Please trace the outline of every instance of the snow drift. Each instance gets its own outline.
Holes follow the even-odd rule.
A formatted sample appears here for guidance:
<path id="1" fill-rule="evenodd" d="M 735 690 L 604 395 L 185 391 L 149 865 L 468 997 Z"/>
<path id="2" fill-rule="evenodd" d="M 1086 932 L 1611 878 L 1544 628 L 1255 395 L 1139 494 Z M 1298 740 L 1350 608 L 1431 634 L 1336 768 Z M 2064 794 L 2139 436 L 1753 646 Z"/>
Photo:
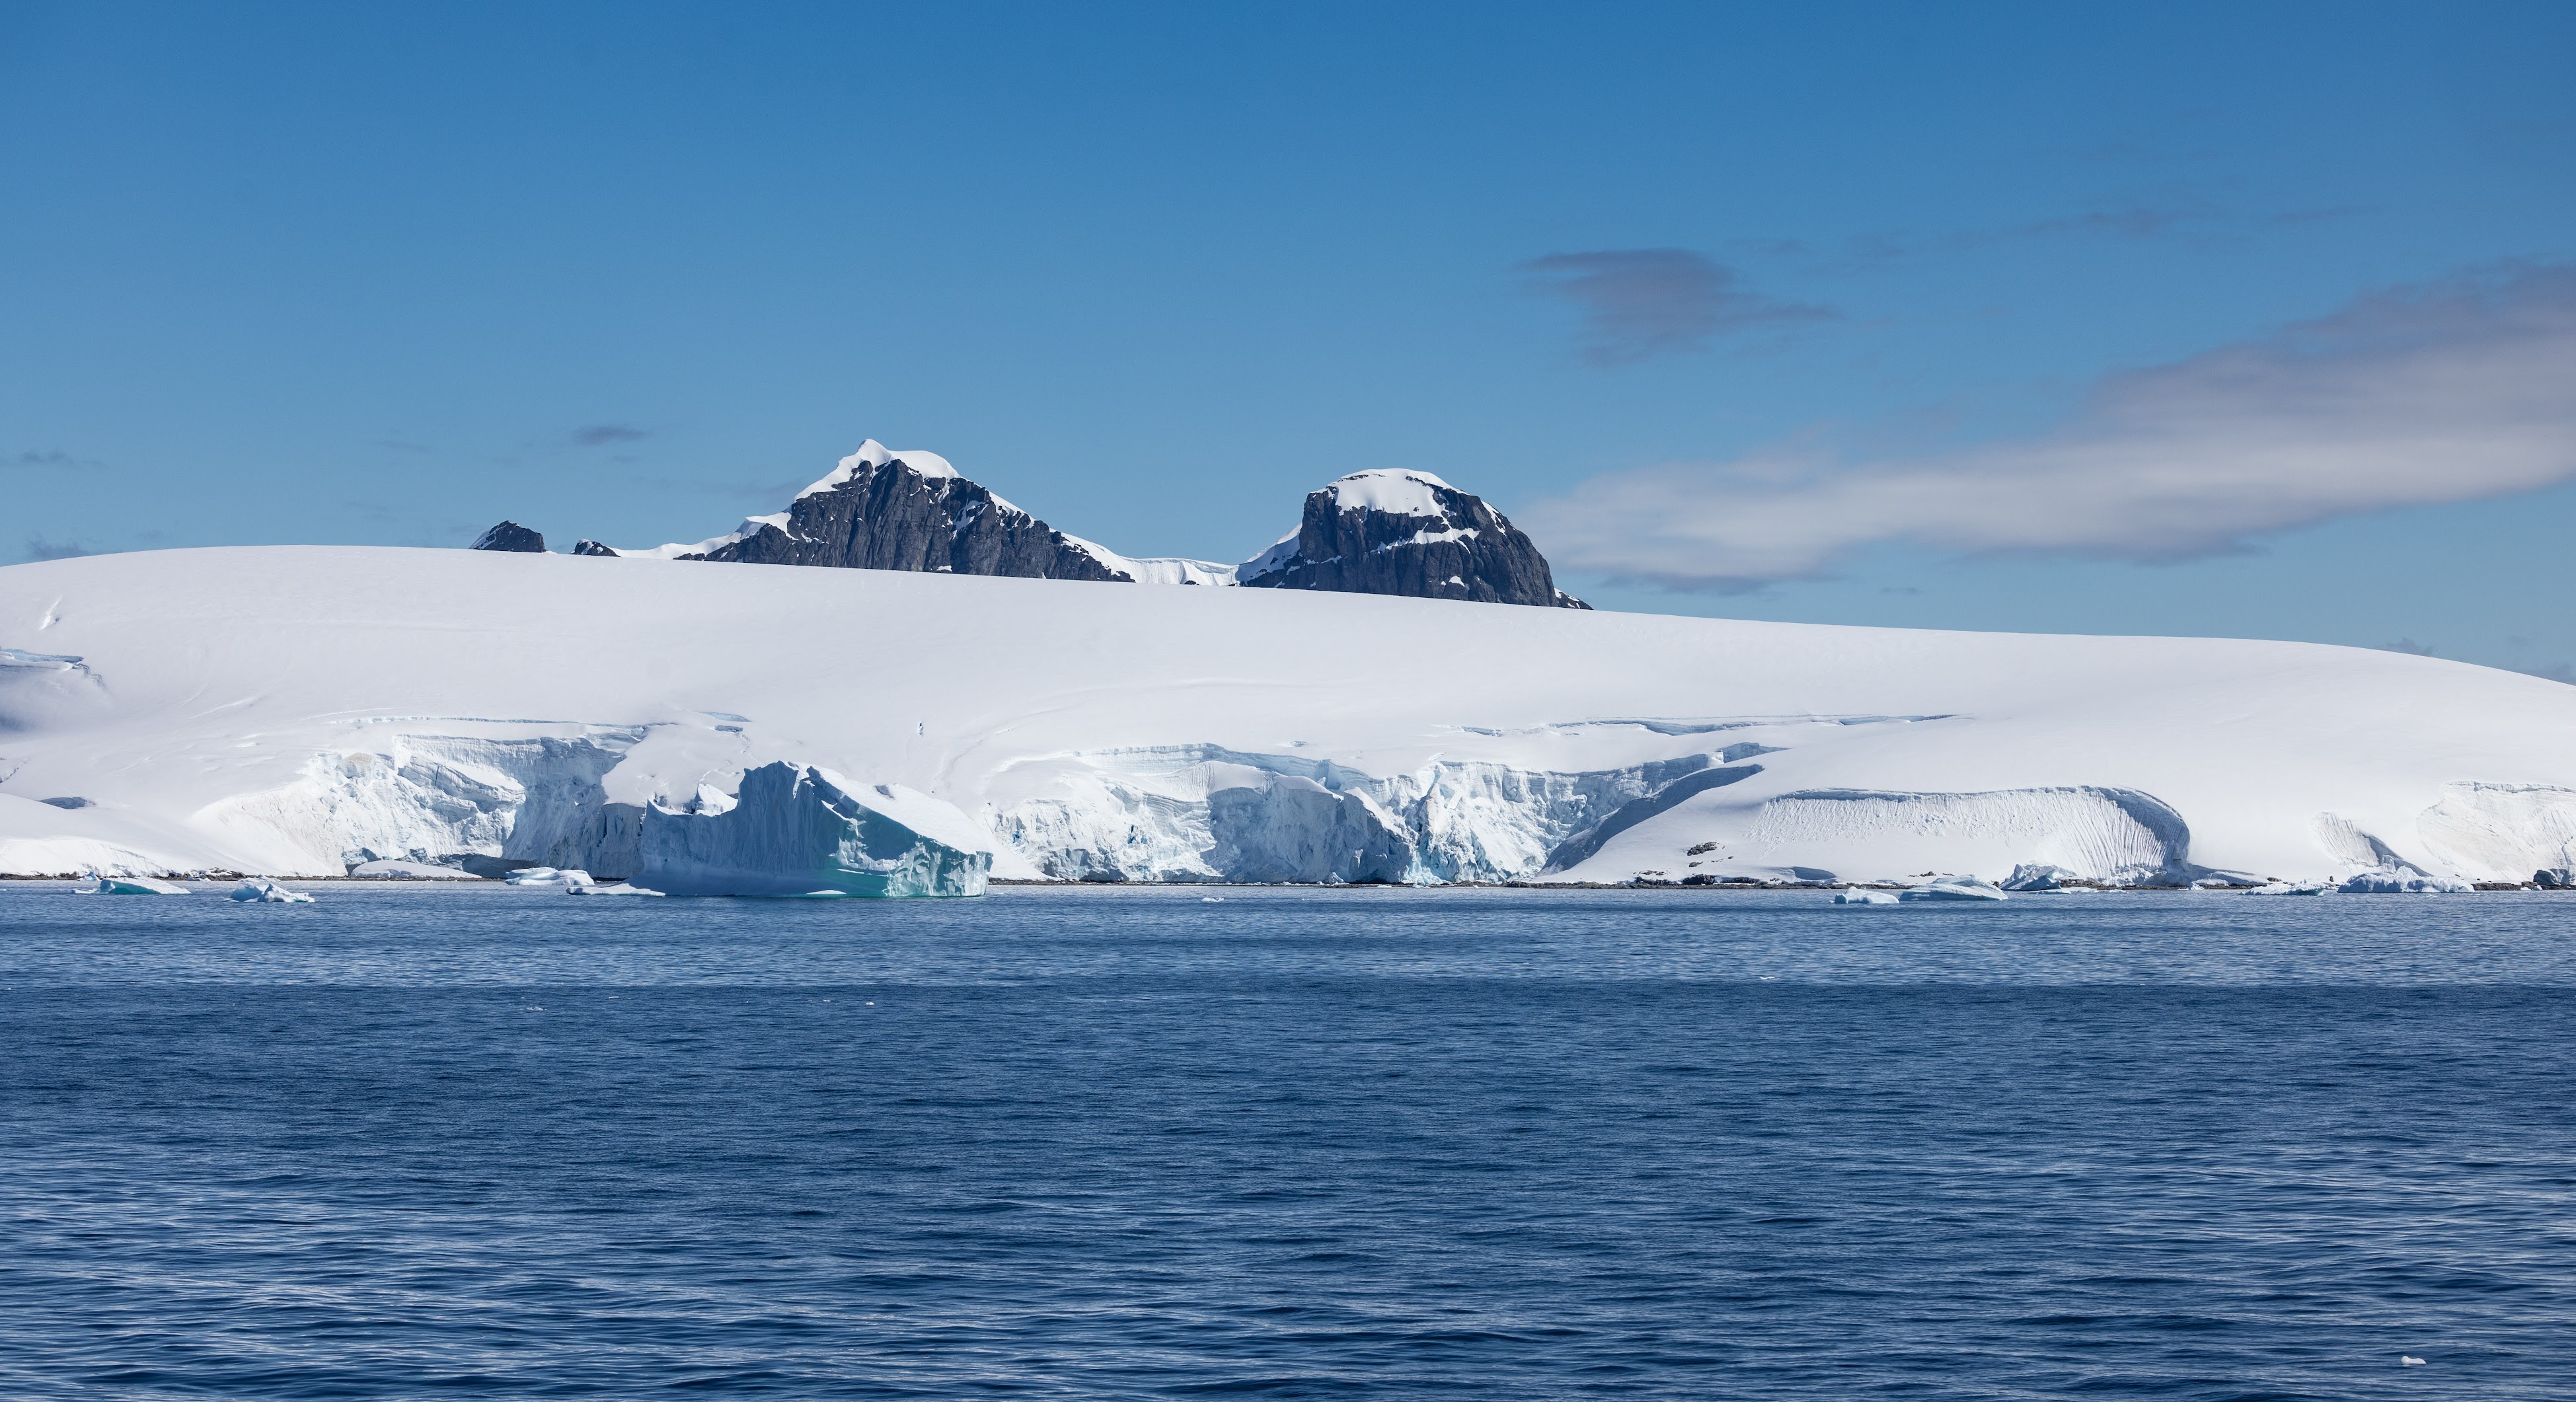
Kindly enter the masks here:
<path id="1" fill-rule="evenodd" d="M 1916 885 L 1932 877 L 2112 884 L 2291 881 L 2433 889 L 2576 867 L 2576 687 L 2399 653 L 2229 640 L 2021 636 L 1768 624 L 1292 590 L 1177 588 L 862 569 L 824 570 L 521 553 L 301 547 L 177 551 L 70 559 L 0 568 L 0 873 L 319 876 L 388 863 L 575 869 L 654 890 L 970 894 L 989 878 L 1152 881 L 1840 881 Z"/>

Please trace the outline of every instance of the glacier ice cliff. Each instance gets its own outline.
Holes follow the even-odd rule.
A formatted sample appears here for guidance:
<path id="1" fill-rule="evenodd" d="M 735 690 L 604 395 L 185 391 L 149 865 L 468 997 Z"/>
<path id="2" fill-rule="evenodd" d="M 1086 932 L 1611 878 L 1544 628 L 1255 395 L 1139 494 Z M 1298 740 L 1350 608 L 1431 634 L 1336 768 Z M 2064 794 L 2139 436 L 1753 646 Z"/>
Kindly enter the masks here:
<path id="1" fill-rule="evenodd" d="M 0 874 L 332 876 L 422 863 L 490 876 L 541 865 L 668 889 L 971 891 L 981 880 L 1916 884 L 1937 873 L 2026 886 L 2410 882 L 2415 890 L 2519 882 L 2576 868 L 2576 689 L 2543 679 L 2376 651 L 2232 640 L 1951 634 L 1457 604 L 1328 590 L 1161 587 L 881 569 L 767 569 L 531 552 L 264 547 L 131 553 L 0 567 Z M 1402 481 L 1354 488 L 1368 508 L 1403 515 Z"/>
<path id="2" fill-rule="evenodd" d="M 1585 843 L 1629 827 L 1663 796 L 1739 779 L 1759 768 L 1711 768 L 1726 750 L 1598 770 L 1556 773 L 1497 762 L 1438 761 L 1412 772 L 1382 777 L 1330 760 L 1194 744 L 1054 756 L 1020 766 L 1020 783 L 1054 789 L 990 814 L 996 834 L 1045 875 L 1077 881 L 1391 883 L 1497 882 L 1534 876 L 1573 865 L 1596 848 Z"/>
<path id="3" fill-rule="evenodd" d="M 646 808 L 637 884 L 671 895 L 834 895 L 876 897 L 973 896 L 984 895 L 993 855 L 982 843 L 934 799 L 892 786 L 857 786 L 819 769 L 779 762 L 745 772 L 733 805 L 713 812 L 679 812 L 656 805 Z M 944 831 L 944 842 L 921 829 Z"/>

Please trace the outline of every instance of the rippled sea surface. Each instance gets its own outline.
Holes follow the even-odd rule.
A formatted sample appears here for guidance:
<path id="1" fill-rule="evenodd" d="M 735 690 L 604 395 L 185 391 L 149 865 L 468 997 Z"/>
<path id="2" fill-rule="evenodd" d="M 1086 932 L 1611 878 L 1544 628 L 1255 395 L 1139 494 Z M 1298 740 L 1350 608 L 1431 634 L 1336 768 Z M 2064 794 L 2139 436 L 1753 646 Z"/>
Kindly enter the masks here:
<path id="1" fill-rule="evenodd" d="M 1283 1397 L 2564 1398 L 2576 1394 L 2576 897 L 2056 896 L 1978 907 L 1834 908 L 1817 893 L 1007 890 L 979 902 L 592 901 L 530 891 L 323 884 L 313 906 L 72 894 L 66 885 L 0 884 L 0 1397 L 1122 1397 L 1242 1391 Z"/>

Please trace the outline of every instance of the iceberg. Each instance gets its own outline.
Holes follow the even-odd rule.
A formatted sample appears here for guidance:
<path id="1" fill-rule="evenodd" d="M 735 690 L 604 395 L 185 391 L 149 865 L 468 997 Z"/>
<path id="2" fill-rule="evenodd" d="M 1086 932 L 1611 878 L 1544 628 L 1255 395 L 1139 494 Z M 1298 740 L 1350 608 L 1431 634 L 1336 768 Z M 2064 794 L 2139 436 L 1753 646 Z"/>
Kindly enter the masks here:
<path id="1" fill-rule="evenodd" d="M 1934 901 L 2002 901 L 2009 898 L 2004 891 L 1973 878 L 1943 878 L 1920 887 L 1907 889 L 1898 894 L 1898 899 L 1907 902 Z"/>
<path id="2" fill-rule="evenodd" d="M 919 897 L 984 895 L 993 859 L 989 840 L 953 807 L 912 790 L 890 785 L 859 786 L 828 770 L 781 761 L 744 772 L 733 805 L 721 812 L 682 812 L 656 804 L 645 811 L 638 883 L 674 895 Z"/>
<path id="3" fill-rule="evenodd" d="M 2397 867 L 2379 867 L 2352 874 L 2344 879 L 2336 889 L 2344 893 L 2401 893 L 2424 894 L 2468 892 L 2476 889 L 2472 883 L 2445 877 L 2432 876 L 2409 868 Z"/>
<path id="4" fill-rule="evenodd" d="M 249 903 L 312 903 L 314 899 L 310 894 L 289 890 L 272 881 L 253 878 L 244 880 L 230 895 L 231 900 Z"/>
<path id="5" fill-rule="evenodd" d="M 505 878 L 506 884 L 514 886 L 532 886 L 568 888 L 592 884 L 592 878 L 586 870 L 535 866 L 515 871 Z"/>
<path id="6" fill-rule="evenodd" d="M 101 874 L 96 876 L 94 885 L 84 889 L 86 893 L 130 895 L 135 894 L 177 895 L 191 894 L 187 887 L 167 882 L 136 876 L 112 876 Z"/>
<path id="7" fill-rule="evenodd" d="M 458 867 L 400 860 L 374 860 L 352 867 L 347 874 L 353 878 L 421 880 L 457 880 L 472 881 L 486 879 Z"/>
<path id="8" fill-rule="evenodd" d="M 1854 888 L 1838 892 L 1832 899 L 1832 903 L 1856 905 L 1893 905 L 1898 903 L 1898 896 L 1891 892 L 1859 888 Z"/>
<path id="9" fill-rule="evenodd" d="M 628 896 L 661 897 L 668 893 L 621 882 L 605 884 L 593 883 L 578 883 L 567 886 L 568 893 L 577 896 Z"/>
<path id="10" fill-rule="evenodd" d="M 2016 865 L 2011 873 L 1998 887 L 2005 892 L 2034 892 L 2060 890 L 2064 881 L 2078 878 L 2060 866 L 2044 863 L 2024 863 Z"/>

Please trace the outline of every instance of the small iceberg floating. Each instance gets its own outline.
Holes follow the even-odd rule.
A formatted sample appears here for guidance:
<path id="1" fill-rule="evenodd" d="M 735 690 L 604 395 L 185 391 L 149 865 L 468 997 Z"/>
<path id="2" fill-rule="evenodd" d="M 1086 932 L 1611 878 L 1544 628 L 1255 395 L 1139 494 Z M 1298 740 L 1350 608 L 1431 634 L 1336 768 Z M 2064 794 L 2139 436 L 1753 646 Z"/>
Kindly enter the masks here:
<path id="1" fill-rule="evenodd" d="M 1839 892 L 1832 897 L 1832 903 L 1851 905 L 1892 905 L 1898 903 L 1898 897 L 1893 893 L 1876 890 L 1853 888 Z"/>
<path id="2" fill-rule="evenodd" d="M 2450 878 L 2431 876 L 2413 868 L 2384 866 L 2359 872 L 2346 878 L 2337 889 L 2344 893 L 2389 893 L 2430 894 L 2468 892 L 2475 889 L 2470 883 Z"/>
<path id="3" fill-rule="evenodd" d="M 567 888 L 596 884 L 587 871 L 579 869 L 561 869 L 541 866 L 520 869 L 509 874 L 505 883 L 514 886 L 538 886 Z"/>
<path id="4" fill-rule="evenodd" d="M 191 893 L 186 886 L 135 876 L 114 877 L 96 873 L 94 885 L 79 888 L 83 894 L 154 895 L 185 895 Z"/>
<path id="5" fill-rule="evenodd" d="M 666 893 L 623 882 L 606 884 L 585 881 L 566 884 L 568 894 L 579 896 L 630 896 L 663 897 Z"/>
<path id="6" fill-rule="evenodd" d="M 421 880 L 443 880 L 476 881 L 483 878 L 457 867 L 397 860 L 375 860 L 351 867 L 346 875 L 355 878 Z"/>
<path id="7" fill-rule="evenodd" d="M 562 890 L 572 895 L 637 896 L 661 897 L 666 893 L 623 881 L 604 882 L 594 879 L 586 870 L 530 867 L 511 873 L 506 879 L 508 885 Z"/>
<path id="8" fill-rule="evenodd" d="M 2002 901 L 2009 898 L 2005 892 L 1992 885 L 1970 878 L 1949 878 L 1934 881 L 1924 886 L 1905 890 L 1898 894 L 1898 900 L 1907 902 L 1930 901 Z"/>
<path id="9" fill-rule="evenodd" d="M 312 903 L 314 899 L 310 894 L 289 890 L 272 881 L 252 878 L 245 880 L 229 894 L 232 900 L 250 903 Z"/>
<path id="10" fill-rule="evenodd" d="M 2273 881 L 2247 889 L 2244 894 L 2262 896 L 2312 896 L 2330 893 L 2336 890 L 2335 886 L 2322 881 L 2299 882 Z"/>

